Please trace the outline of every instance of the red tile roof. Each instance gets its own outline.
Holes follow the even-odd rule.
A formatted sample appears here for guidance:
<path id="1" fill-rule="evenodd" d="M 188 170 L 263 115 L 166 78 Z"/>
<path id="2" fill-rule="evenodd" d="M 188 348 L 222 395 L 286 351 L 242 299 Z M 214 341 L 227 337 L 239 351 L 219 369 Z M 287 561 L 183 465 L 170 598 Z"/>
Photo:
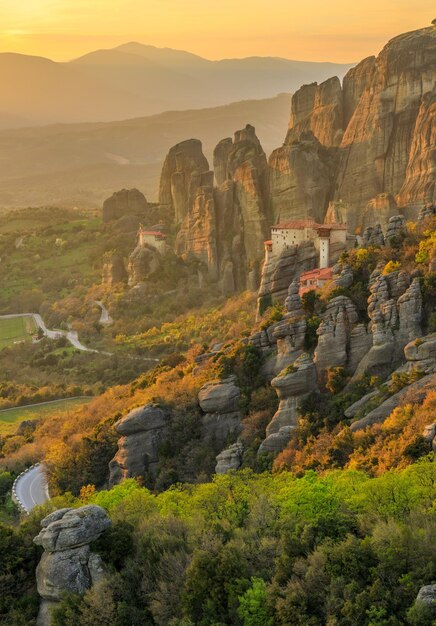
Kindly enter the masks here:
<path id="1" fill-rule="evenodd" d="M 272 229 L 296 229 L 311 228 L 316 230 L 321 228 L 331 230 L 347 230 L 346 224 L 331 223 L 329 224 L 320 224 L 311 219 L 307 219 L 301 220 L 286 221 L 272 226 Z"/>
<path id="2" fill-rule="evenodd" d="M 333 276 L 333 271 L 331 267 L 326 268 L 318 269 L 311 270 L 304 272 L 300 275 L 300 283 L 310 280 L 318 279 L 321 280 L 330 280 Z"/>

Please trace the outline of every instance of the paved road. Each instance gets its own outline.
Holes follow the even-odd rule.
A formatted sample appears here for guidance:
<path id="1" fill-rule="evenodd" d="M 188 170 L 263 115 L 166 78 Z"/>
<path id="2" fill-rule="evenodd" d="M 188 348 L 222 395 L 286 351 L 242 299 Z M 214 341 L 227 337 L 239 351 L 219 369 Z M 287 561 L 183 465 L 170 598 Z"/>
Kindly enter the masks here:
<path id="1" fill-rule="evenodd" d="M 85 346 L 79 341 L 77 332 L 73 331 L 55 330 L 49 330 L 46 326 L 42 318 L 39 314 L 31 313 L 23 313 L 21 314 L 0 315 L 0 319 L 11 319 L 19 317 L 32 317 L 36 325 L 48 339 L 58 339 L 63 336 L 78 350 L 90 352 L 98 352 Z"/>
<path id="2" fill-rule="evenodd" d="M 55 400 L 47 401 L 42 402 L 16 406 L 4 409 L 0 409 L 0 414 L 10 411 L 14 411 L 18 409 L 25 409 L 29 408 L 36 407 L 58 403 L 62 401 L 67 401 L 81 399 L 93 399 L 94 396 L 74 396 L 72 397 L 60 398 Z"/>
<path id="3" fill-rule="evenodd" d="M 113 321 L 109 314 L 109 313 L 107 309 L 104 304 L 100 301 L 95 301 L 95 303 L 101 310 L 101 314 L 100 318 L 99 323 L 103 325 L 109 325 L 113 323 Z"/>
<path id="4" fill-rule="evenodd" d="M 40 464 L 37 464 L 20 475 L 15 482 L 14 486 L 15 490 L 14 496 L 19 501 L 28 514 L 36 506 L 44 503 L 49 499 L 48 486 L 44 471 L 44 466 Z"/>

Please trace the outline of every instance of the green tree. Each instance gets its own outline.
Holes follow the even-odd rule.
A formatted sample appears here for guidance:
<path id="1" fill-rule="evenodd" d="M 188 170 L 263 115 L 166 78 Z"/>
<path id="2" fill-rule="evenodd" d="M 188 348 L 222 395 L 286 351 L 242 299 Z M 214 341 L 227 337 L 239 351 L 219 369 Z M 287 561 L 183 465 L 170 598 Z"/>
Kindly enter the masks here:
<path id="1" fill-rule="evenodd" d="M 239 597 L 239 606 L 237 612 L 244 626 L 273 626 L 274 622 L 267 605 L 267 595 L 266 584 L 264 580 L 260 578 L 253 577 L 251 580 L 251 586 L 243 595 Z"/>

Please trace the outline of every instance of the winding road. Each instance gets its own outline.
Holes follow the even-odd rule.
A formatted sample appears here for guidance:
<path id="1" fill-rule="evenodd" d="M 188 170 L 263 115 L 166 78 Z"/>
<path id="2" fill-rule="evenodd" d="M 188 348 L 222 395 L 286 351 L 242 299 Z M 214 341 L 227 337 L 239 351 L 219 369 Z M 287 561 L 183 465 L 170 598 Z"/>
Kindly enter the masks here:
<path id="1" fill-rule="evenodd" d="M 58 329 L 54 330 L 49 330 L 46 326 L 41 316 L 36 313 L 23 313 L 21 314 L 16 314 L 0 315 L 0 319 L 8 319 L 30 317 L 34 320 L 35 325 L 39 328 L 46 337 L 50 339 L 58 339 L 63 336 L 70 342 L 72 346 L 79 350 L 89 352 L 98 352 L 98 351 L 85 346 L 80 342 L 76 331 L 66 331 Z"/>
<path id="2" fill-rule="evenodd" d="M 26 470 L 18 476 L 14 483 L 13 490 L 13 498 L 28 515 L 35 506 L 45 503 L 49 499 L 48 485 L 43 465 L 39 463 Z"/>
<path id="3" fill-rule="evenodd" d="M 109 325 L 113 323 L 113 321 L 109 314 L 109 313 L 107 309 L 104 304 L 100 301 L 95 301 L 95 303 L 101 310 L 101 314 L 100 318 L 99 323 L 103 325 Z"/>

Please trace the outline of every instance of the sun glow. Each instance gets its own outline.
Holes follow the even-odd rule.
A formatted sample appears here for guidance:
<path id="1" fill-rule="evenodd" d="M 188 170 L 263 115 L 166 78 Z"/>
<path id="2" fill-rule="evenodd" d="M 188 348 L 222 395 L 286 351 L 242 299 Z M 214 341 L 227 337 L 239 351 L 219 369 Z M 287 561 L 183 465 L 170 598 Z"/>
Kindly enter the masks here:
<path id="1" fill-rule="evenodd" d="M 241 0 L 237 3 L 232 0 L 19 0 L 3 0 L 0 5 L 0 50 L 43 55 L 63 61 L 97 48 L 108 48 L 133 40 L 158 46 L 185 49 L 209 58 L 237 57 L 254 55 L 275 56 L 308 60 L 352 61 L 376 52 L 394 34 L 429 24 L 434 15 L 434 0 L 416 0 L 410 13 L 410 0 L 368 0 L 364 3 L 353 3 L 343 0 L 338 0 L 327 3 L 323 0 L 304 3 L 287 0 Z"/>

